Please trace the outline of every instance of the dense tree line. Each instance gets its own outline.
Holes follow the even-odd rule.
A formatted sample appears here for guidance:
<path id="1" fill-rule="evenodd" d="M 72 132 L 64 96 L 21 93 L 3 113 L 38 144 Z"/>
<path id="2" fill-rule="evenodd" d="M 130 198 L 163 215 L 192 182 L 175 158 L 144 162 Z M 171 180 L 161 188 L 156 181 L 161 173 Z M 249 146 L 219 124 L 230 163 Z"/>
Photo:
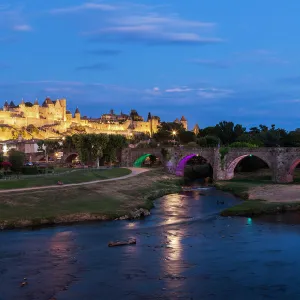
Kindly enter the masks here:
<path id="1" fill-rule="evenodd" d="M 178 144 L 192 144 L 196 143 L 203 147 L 229 146 L 234 147 L 300 147 L 300 129 L 289 131 L 281 128 L 277 128 L 274 124 L 269 127 L 265 125 L 260 125 L 257 127 L 253 127 L 248 130 L 240 124 L 235 124 L 232 122 L 222 121 L 215 125 L 201 129 L 197 135 L 192 131 L 186 131 L 181 124 L 175 123 L 162 123 L 158 131 L 154 136 L 155 140 L 160 143 L 165 144 L 171 143 L 175 140 Z"/>
<path id="2" fill-rule="evenodd" d="M 38 142 L 39 148 L 44 151 L 46 157 L 46 161 L 48 161 L 48 157 L 58 151 L 71 152 L 77 152 L 79 156 L 81 162 L 85 164 L 95 164 L 98 168 L 100 160 L 103 160 L 109 163 L 116 161 L 117 157 L 117 150 L 124 148 L 127 144 L 127 140 L 123 135 L 91 134 L 76 134 L 71 136 L 66 136 L 63 141 L 55 140 L 46 140 Z"/>

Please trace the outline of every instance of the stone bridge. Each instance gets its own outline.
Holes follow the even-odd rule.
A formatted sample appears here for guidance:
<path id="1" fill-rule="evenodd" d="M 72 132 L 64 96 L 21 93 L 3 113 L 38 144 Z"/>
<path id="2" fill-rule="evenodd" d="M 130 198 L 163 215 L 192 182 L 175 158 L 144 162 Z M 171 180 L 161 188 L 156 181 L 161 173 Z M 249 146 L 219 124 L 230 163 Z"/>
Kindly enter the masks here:
<path id="1" fill-rule="evenodd" d="M 233 178 L 235 168 L 240 161 L 246 157 L 252 155 L 262 159 L 269 167 L 272 173 L 272 181 L 279 183 L 287 183 L 293 181 L 293 171 L 300 162 L 300 148 L 279 148 L 228 148 L 228 152 L 222 159 L 219 148 L 202 148 L 174 147 L 164 149 L 167 150 L 167 154 L 163 156 L 162 153 L 162 148 L 135 149 L 127 148 L 122 151 L 122 157 L 121 162 L 122 166 L 132 166 L 137 159 L 143 155 L 148 154 L 154 155 L 162 161 L 169 172 L 183 177 L 184 172 L 184 168 L 189 159 L 197 155 L 205 158 L 212 167 L 215 180 L 229 180 Z"/>

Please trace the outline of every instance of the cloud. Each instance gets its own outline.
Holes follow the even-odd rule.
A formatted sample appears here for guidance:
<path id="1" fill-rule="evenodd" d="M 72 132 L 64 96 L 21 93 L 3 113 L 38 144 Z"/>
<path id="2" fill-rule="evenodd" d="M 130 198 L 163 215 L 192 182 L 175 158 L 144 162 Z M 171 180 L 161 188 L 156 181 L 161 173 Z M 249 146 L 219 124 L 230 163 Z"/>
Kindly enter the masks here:
<path id="1" fill-rule="evenodd" d="M 152 7 L 141 5 L 128 4 L 116 6 L 114 10 L 108 12 L 97 19 L 98 26 L 91 30 L 83 32 L 82 35 L 87 37 L 91 41 L 99 41 L 103 42 L 103 40 L 117 42 L 134 42 L 154 45 L 157 44 L 183 44 L 200 45 L 220 43 L 225 40 L 214 36 L 213 32 L 217 24 L 210 22 L 203 22 L 184 19 L 178 15 L 173 13 L 165 14 L 160 13 L 157 7 Z"/>
<path id="2" fill-rule="evenodd" d="M 104 56 L 116 56 L 122 53 L 122 51 L 121 50 L 107 49 L 100 49 L 98 50 L 90 50 L 86 51 L 87 53 L 95 55 Z"/>
<path id="3" fill-rule="evenodd" d="M 92 36 L 89 41 L 101 41 L 105 40 L 115 42 L 121 41 L 122 42 L 134 42 L 143 43 L 151 45 L 168 44 L 178 44 L 201 45 L 219 43 L 224 41 L 218 38 L 208 37 L 203 37 L 196 33 L 186 32 L 169 32 L 165 30 L 159 26 L 154 26 L 142 25 L 140 26 L 124 26 L 108 27 L 89 34 Z"/>
<path id="4" fill-rule="evenodd" d="M 274 103 L 300 103 L 300 99 L 286 99 L 282 100 L 276 100 L 272 102 Z"/>
<path id="5" fill-rule="evenodd" d="M 280 57 L 279 57 L 277 53 L 269 50 L 263 49 L 257 49 L 247 52 L 241 52 L 235 53 L 235 60 L 238 62 L 248 62 L 260 64 L 264 64 L 281 65 L 285 65 L 289 63 L 289 61 Z"/>
<path id="6" fill-rule="evenodd" d="M 194 59 L 189 61 L 195 64 L 207 67 L 214 68 L 223 69 L 231 67 L 229 62 L 214 60 L 198 59 Z"/>
<path id="7" fill-rule="evenodd" d="M 31 26 L 27 24 L 22 24 L 24 25 L 17 25 L 13 26 L 13 30 L 18 31 L 31 31 L 32 29 L 32 27 Z"/>
<path id="8" fill-rule="evenodd" d="M 110 70 L 111 68 L 111 66 L 105 63 L 95 63 L 95 64 L 80 66 L 75 69 L 78 71 L 90 70 L 93 71 L 91 70 L 98 71 L 96 70 L 103 71 Z"/>
<path id="9" fill-rule="evenodd" d="M 166 89 L 165 92 L 168 93 L 183 93 L 192 91 L 194 89 L 192 89 L 185 87 L 176 87 L 178 88 L 174 88 Z"/>
<path id="10" fill-rule="evenodd" d="M 25 19 L 25 15 L 26 15 L 23 10 L 19 8 L 15 8 L 10 5 L 3 5 L 1 6 L 0 7 L 0 30 L 3 29 L 7 29 L 17 31 L 28 31 L 32 30 L 31 26 L 27 23 Z"/>
<path id="11" fill-rule="evenodd" d="M 288 61 L 281 58 L 277 56 L 277 54 L 268 50 L 262 49 L 255 50 L 247 52 L 241 52 L 235 53 L 230 57 L 226 60 L 204 59 L 192 59 L 188 62 L 202 66 L 219 69 L 224 69 L 242 64 L 249 63 L 256 64 L 279 65 L 283 65 L 288 64 Z"/>
<path id="12" fill-rule="evenodd" d="M 159 87 L 154 87 L 151 89 L 146 89 L 145 92 L 147 94 L 155 96 L 160 95 L 161 95 L 161 91 Z"/>
<path id="13" fill-rule="evenodd" d="M 63 14 L 76 13 L 89 10 L 90 10 L 111 11 L 117 9 L 113 6 L 108 4 L 99 3 L 87 2 L 77 6 L 72 6 L 60 8 L 58 8 L 50 10 L 50 13 L 53 14 Z"/>
<path id="14" fill-rule="evenodd" d="M 197 92 L 197 95 L 201 97 L 199 98 L 210 99 L 219 99 L 231 96 L 234 92 L 233 90 L 222 89 L 214 88 L 199 88 Z"/>

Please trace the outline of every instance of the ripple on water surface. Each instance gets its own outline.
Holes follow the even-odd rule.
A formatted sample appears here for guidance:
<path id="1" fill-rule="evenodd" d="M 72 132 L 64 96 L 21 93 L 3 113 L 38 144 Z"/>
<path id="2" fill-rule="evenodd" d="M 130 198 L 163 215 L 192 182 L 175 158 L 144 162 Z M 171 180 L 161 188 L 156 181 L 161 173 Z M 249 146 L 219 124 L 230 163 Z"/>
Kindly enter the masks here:
<path id="1" fill-rule="evenodd" d="M 188 192 L 178 195 L 169 195 L 157 201 L 150 217 L 139 221 L 110 222 L 52 228 L 35 231 L 14 231 L 0 233 L 0 299 L 43 299 L 48 300 L 54 297 L 58 300 L 75 299 L 123 299 L 127 300 L 146 299 L 299 299 L 300 289 L 298 274 L 299 267 L 300 225 L 291 226 L 278 221 L 272 223 L 271 219 L 227 218 L 218 217 L 217 212 L 238 202 L 235 197 L 214 190 Z M 112 248 L 107 247 L 108 241 L 128 238 L 135 237 L 138 245 Z M 18 287 L 23 277 L 27 277 L 28 285 L 23 288 Z"/>

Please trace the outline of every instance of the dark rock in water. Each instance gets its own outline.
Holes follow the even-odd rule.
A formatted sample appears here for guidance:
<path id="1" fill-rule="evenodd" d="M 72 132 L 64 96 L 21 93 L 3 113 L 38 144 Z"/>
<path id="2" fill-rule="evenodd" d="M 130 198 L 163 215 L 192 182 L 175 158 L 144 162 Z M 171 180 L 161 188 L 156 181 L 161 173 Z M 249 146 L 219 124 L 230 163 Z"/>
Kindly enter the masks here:
<path id="1" fill-rule="evenodd" d="M 126 241 L 122 241 L 110 242 L 108 244 L 109 247 L 114 247 L 118 246 L 131 245 L 136 244 L 136 239 L 130 239 Z"/>

